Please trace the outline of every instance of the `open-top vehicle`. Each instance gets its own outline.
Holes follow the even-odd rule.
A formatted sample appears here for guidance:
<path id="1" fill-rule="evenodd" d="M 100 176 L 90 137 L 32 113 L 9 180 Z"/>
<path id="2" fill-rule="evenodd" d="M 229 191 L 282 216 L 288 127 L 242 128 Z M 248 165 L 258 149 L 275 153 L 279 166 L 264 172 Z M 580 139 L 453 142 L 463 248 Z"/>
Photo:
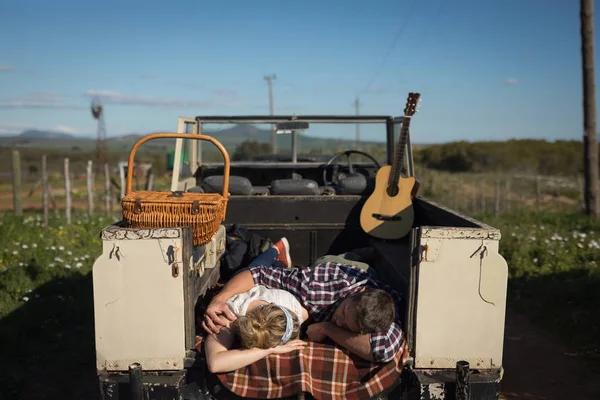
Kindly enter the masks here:
<path id="1" fill-rule="evenodd" d="M 103 399 L 143 398 L 156 399 L 261 398 L 331 398 L 498 399 L 501 379 L 507 276 L 507 264 L 498 252 L 501 234 L 497 229 L 421 197 L 415 180 L 408 124 L 414 108 L 407 107 L 403 117 L 379 116 L 202 116 L 180 119 L 174 159 L 178 160 L 186 140 L 190 146 L 193 176 L 180 180 L 181 166 L 175 162 L 171 187 L 173 198 L 182 197 L 182 193 L 220 193 L 227 198 L 224 221 L 209 241 L 198 246 L 191 227 L 176 222 L 135 228 L 127 218 L 102 230 L 103 250 L 93 268 L 97 367 Z M 201 346 L 196 349 L 196 336 L 201 333 L 196 320 L 205 304 L 232 272 L 222 268 L 226 248 L 226 229 L 236 224 L 263 238 L 288 237 L 295 266 L 309 265 L 325 254 L 339 254 L 358 248 L 371 248 L 373 256 L 369 263 L 379 278 L 404 297 L 403 330 L 411 357 L 405 364 L 397 358 L 383 365 L 361 362 L 332 345 L 318 345 L 324 357 L 336 357 L 319 363 L 309 357 L 283 357 L 274 354 L 240 371 L 223 374 L 209 373 Z M 259 161 L 203 163 L 200 159 L 202 151 L 191 136 L 206 139 L 219 130 L 208 127 L 233 125 L 247 126 L 264 124 L 283 134 L 291 133 L 292 152 L 288 160 L 263 158 Z M 328 135 L 328 130 L 351 129 L 357 124 L 385 138 L 386 158 L 382 164 L 376 157 L 351 149 L 314 161 L 298 159 L 298 132 Z M 367 160 L 349 162 L 351 153 L 360 153 Z"/>

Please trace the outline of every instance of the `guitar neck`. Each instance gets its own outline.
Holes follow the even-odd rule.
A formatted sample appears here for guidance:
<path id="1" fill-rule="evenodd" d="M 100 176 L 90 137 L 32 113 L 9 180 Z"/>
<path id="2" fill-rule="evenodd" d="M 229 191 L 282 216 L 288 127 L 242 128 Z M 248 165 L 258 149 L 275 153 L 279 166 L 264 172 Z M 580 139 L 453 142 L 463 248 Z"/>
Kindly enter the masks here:
<path id="1" fill-rule="evenodd" d="M 401 131 L 399 136 L 399 140 L 398 144 L 396 148 L 393 162 L 390 174 L 388 180 L 388 185 L 397 185 L 404 162 L 405 146 L 407 141 L 408 133 L 411 117 L 404 116 Z"/>

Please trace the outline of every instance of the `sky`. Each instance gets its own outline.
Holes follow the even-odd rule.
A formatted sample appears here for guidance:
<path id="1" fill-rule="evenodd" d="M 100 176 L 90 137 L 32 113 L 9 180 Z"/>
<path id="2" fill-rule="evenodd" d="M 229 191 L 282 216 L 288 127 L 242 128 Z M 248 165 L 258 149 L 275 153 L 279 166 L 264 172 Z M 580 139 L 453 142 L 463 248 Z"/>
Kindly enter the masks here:
<path id="1" fill-rule="evenodd" d="M 583 133 L 579 1 L 569 0 L 369 0 L 305 0 L 298 2 L 255 0 L 87 1 L 3 0 L 0 4 L 0 134 L 18 134 L 31 127 L 81 135 L 95 134 L 97 127 L 88 107 L 95 96 L 104 104 L 107 136 L 176 130 L 178 116 L 269 114 L 269 101 L 265 75 L 276 74 L 273 86 L 275 114 L 355 114 L 354 101 L 358 95 L 361 114 L 402 116 L 409 90 L 422 94 L 418 113 L 410 120 L 413 143 L 436 143 L 460 140 L 476 141 L 521 138 L 580 140 Z M 366 129 L 361 133 L 363 139 L 382 140 L 383 130 Z M 353 137 L 355 131 L 333 132 L 331 136 Z"/>

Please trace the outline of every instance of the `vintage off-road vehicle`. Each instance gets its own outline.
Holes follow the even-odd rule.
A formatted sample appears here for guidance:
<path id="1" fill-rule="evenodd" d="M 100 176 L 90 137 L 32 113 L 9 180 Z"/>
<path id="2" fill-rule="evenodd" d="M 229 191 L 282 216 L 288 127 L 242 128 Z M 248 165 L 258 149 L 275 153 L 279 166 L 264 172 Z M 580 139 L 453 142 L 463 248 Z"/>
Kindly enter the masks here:
<path id="1" fill-rule="evenodd" d="M 382 166 L 374 157 L 353 149 L 336 154 L 326 161 L 298 156 L 298 130 L 326 136 L 328 130 L 352 129 L 358 123 L 363 131 L 385 135 L 388 166 L 405 159 L 403 176 L 414 177 L 410 137 L 400 138 L 403 117 L 379 116 L 202 116 L 180 119 L 178 132 L 211 135 L 215 126 L 264 124 L 280 132 L 291 133 L 291 156 L 231 163 L 229 174 L 229 196 L 225 219 L 211 242 L 194 247 L 190 227 L 130 228 L 123 221 L 102 229 L 103 251 L 93 266 L 97 370 L 103 399 L 325 398 L 454 399 L 498 399 L 501 381 L 508 264 L 499 253 L 500 232 L 492 227 L 414 194 L 410 208 L 414 211 L 407 235 L 392 240 L 365 233 L 359 219 L 365 202 L 375 189 L 375 175 Z M 341 351 L 338 358 L 364 372 L 334 395 L 316 390 L 317 380 L 311 381 L 309 364 L 284 368 L 273 354 L 267 364 L 249 367 L 241 374 L 210 374 L 203 353 L 195 348 L 198 331 L 196 320 L 201 305 L 221 279 L 220 262 L 225 251 L 225 229 L 236 222 L 253 233 L 276 240 L 283 236 L 288 237 L 295 266 L 308 265 L 324 254 L 338 254 L 357 248 L 371 247 L 374 256 L 370 263 L 379 278 L 405 297 L 404 330 L 410 353 L 409 362 L 382 366 L 359 365 Z M 184 144 L 189 144 L 193 176 L 181 180 L 181 165 L 175 162 L 171 190 L 221 193 L 227 172 L 224 163 L 202 163 L 199 141 L 175 139 L 175 160 L 179 160 Z M 320 371 L 320 380 L 340 378 L 340 371 Z M 350 163 L 351 153 L 360 153 L 369 160 Z M 289 385 L 283 388 L 285 369 Z M 349 158 L 347 163 L 338 162 L 342 156 Z M 405 145 L 396 153 L 397 143 Z M 338 368 L 333 360 L 331 370 Z"/>

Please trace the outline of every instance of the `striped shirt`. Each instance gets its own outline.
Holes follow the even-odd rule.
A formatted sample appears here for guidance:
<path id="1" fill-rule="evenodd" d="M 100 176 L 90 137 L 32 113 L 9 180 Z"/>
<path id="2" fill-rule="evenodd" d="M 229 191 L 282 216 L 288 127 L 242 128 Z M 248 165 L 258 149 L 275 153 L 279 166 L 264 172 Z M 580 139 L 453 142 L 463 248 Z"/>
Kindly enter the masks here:
<path id="1" fill-rule="evenodd" d="M 392 359 L 401 348 L 402 340 L 402 324 L 400 318 L 402 309 L 402 298 L 388 286 L 375 280 L 368 273 L 353 266 L 331 262 L 327 262 L 313 266 L 289 269 L 258 266 L 250 268 L 255 285 L 263 285 L 267 287 L 287 290 L 296 296 L 307 310 L 309 315 L 315 322 L 319 322 L 331 320 L 332 315 L 340 301 L 348 295 L 354 294 L 364 287 L 369 287 L 383 289 L 395 298 L 397 319 L 386 332 L 374 333 L 370 334 L 370 342 L 372 354 L 375 361 L 386 362 Z"/>

